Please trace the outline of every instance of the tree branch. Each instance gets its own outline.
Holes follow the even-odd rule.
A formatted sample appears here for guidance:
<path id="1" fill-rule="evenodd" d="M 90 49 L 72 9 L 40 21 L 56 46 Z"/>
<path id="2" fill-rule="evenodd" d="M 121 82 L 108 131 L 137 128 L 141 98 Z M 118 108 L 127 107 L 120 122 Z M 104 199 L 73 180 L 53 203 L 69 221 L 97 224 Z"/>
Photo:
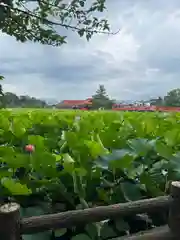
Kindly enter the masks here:
<path id="1" fill-rule="evenodd" d="M 22 13 L 28 16 L 30 16 L 35 18 L 39 20 L 44 24 L 59 26 L 63 27 L 67 29 L 72 29 L 70 30 L 79 31 L 83 29 L 78 27 L 66 24 L 56 22 L 49 20 L 45 18 L 43 18 L 33 13 L 28 9 L 24 6 L 22 6 L 26 9 L 25 10 L 17 9 L 19 8 L 12 7 L 9 5 L 1 2 L 0 5 L 0 6 L 7 7 L 10 11 L 14 11 Z M 89 33 L 98 33 L 111 35 L 115 35 L 119 33 L 120 32 L 120 28 L 118 31 L 113 33 L 114 32 L 108 32 L 97 30 L 91 30 L 87 28 L 85 28 L 85 31 Z"/>

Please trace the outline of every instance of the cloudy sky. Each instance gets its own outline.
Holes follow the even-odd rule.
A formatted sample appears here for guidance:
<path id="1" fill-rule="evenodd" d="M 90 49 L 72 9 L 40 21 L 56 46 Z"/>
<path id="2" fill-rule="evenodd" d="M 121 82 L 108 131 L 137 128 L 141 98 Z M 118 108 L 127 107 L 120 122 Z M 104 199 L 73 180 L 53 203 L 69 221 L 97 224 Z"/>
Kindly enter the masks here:
<path id="1" fill-rule="evenodd" d="M 91 96 L 96 90 L 99 84 L 104 84 L 109 94 L 112 98 L 124 100 L 144 99 L 164 95 L 168 91 L 174 88 L 180 87 L 180 0 L 107 0 L 108 12 L 105 13 L 112 27 L 112 31 L 121 30 L 118 34 L 108 36 L 102 35 L 94 36 L 89 43 L 75 34 L 77 33 L 68 32 L 68 44 L 57 48 L 29 43 L 24 44 L 16 42 L 13 38 L 0 33 L 0 74 L 5 76 L 3 87 L 5 91 L 10 91 L 20 95 L 26 94 L 40 98 L 51 98 L 59 100 L 66 99 L 84 99 Z"/>

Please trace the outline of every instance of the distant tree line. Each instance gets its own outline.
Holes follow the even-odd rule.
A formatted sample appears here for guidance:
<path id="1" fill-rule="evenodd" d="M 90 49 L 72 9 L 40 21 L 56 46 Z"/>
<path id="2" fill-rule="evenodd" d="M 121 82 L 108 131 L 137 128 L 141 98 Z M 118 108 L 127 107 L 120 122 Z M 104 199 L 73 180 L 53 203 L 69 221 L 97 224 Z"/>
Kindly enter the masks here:
<path id="1" fill-rule="evenodd" d="M 3 93 L 1 85 L 0 86 L 0 108 L 43 108 L 48 107 L 48 105 L 45 101 L 28 96 L 17 96 L 16 94 L 9 92 Z"/>
<path id="2" fill-rule="evenodd" d="M 178 88 L 170 91 L 163 97 L 159 97 L 156 99 L 151 99 L 150 102 L 151 105 L 162 106 L 169 106 L 180 107 L 180 88 Z M 92 108 L 96 109 L 97 108 L 102 107 L 105 109 L 111 109 L 113 104 L 115 103 L 115 100 L 110 99 L 108 95 L 107 94 L 105 87 L 103 85 L 99 85 L 99 87 L 96 92 L 95 95 L 92 96 L 93 101 Z"/>
<path id="3" fill-rule="evenodd" d="M 169 106 L 180 107 L 180 88 L 178 88 L 170 91 L 163 97 L 159 97 L 155 99 L 151 99 L 150 102 L 151 105 L 160 106 Z M 115 103 L 115 100 L 110 99 L 108 95 L 107 94 L 105 87 L 103 85 L 99 85 L 99 87 L 96 92 L 95 95 L 92 96 L 93 101 L 92 108 L 96 109 L 97 108 L 102 107 L 105 109 L 111 109 L 113 104 Z"/>
<path id="4" fill-rule="evenodd" d="M 2 87 L 0 84 L 0 108 L 6 108 L 4 107 L 11 108 L 16 108 L 20 107 L 25 108 L 37 108 L 54 107 L 49 105 L 44 101 L 43 100 L 28 96 L 17 96 L 16 94 L 9 92 L 3 93 Z M 91 109 L 97 109 L 101 108 L 106 109 L 112 109 L 112 105 L 116 102 L 109 97 L 105 88 L 104 85 L 99 85 L 99 86 L 95 93 L 92 97 L 92 104 Z M 180 88 L 170 90 L 165 97 L 159 97 L 155 99 L 151 99 L 150 102 L 151 105 L 162 106 L 169 106 L 180 107 Z"/>
<path id="5" fill-rule="evenodd" d="M 161 106 L 165 106 L 180 107 L 180 88 L 176 88 L 178 89 L 174 89 L 168 92 L 166 96 L 162 97 L 158 97 L 157 99 L 151 99 L 151 105 Z"/>

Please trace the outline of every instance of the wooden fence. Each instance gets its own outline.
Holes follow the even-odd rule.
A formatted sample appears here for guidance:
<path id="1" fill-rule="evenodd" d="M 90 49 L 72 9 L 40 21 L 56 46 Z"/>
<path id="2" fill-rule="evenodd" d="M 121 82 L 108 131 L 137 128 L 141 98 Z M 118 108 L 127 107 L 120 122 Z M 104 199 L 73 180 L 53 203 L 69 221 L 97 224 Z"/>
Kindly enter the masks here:
<path id="1" fill-rule="evenodd" d="M 169 216 L 168 225 L 159 227 L 130 236 L 116 238 L 116 240 L 169 240 L 176 239 L 180 240 L 180 182 L 171 182 L 170 196 L 165 196 L 144 200 L 142 200 L 120 204 L 90 208 L 82 210 L 78 210 L 63 212 L 64 213 L 51 214 L 34 217 L 20 219 L 20 206 L 15 203 L 5 204 L 0 207 L 0 239 L 5 240 L 20 240 L 22 234 L 31 234 L 48 230 L 53 229 L 57 229 L 70 227 L 79 225 L 80 224 L 87 224 L 93 222 L 98 222 L 107 219 L 114 219 L 120 217 L 143 213 L 149 213 L 153 211 L 160 210 L 169 209 Z"/>

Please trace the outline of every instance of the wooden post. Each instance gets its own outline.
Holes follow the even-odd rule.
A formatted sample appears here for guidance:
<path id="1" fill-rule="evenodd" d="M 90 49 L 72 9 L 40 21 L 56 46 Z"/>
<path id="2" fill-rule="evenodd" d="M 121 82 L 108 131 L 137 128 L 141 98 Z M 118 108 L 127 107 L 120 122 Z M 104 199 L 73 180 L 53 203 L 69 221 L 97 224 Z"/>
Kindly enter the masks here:
<path id="1" fill-rule="evenodd" d="M 10 203 L 0 206 L 0 239 L 5 240 L 19 240 L 21 239 L 20 234 L 20 207 L 18 204 L 14 203 Z"/>
<path id="2" fill-rule="evenodd" d="M 172 234 L 175 238 L 176 239 L 180 239 L 180 182 L 178 181 L 173 181 L 175 182 L 171 182 L 171 184 L 170 193 L 173 200 L 171 204 L 170 203 L 169 216 L 169 226 Z"/>

